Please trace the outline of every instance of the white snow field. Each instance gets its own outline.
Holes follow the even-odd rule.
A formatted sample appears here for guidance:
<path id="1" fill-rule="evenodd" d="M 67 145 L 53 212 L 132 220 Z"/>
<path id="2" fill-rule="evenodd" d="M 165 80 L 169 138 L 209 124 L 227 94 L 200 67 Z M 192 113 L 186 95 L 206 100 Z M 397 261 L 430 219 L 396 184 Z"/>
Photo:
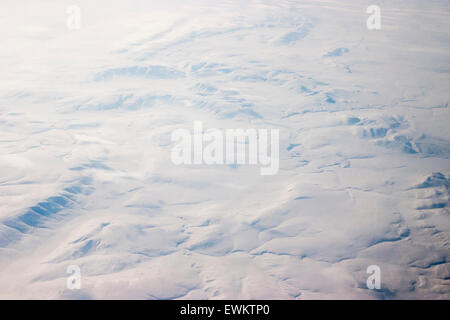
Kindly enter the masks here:
<path id="1" fill-rule="evenodd" d="M 355 0 L 339 1 L 247 0 L 203 1 L 41 1 L 1 0 L 0 13 L 0 299 L 450 299 L 450 110 L 450 3 L 446 1 Z M 176 165 L 171 162 L 172 132 L 180 128 L 192 130 L 194 121 L 202 121 L 204 128 L 280 129 L 280 167 L 277 175 L 261 175 L 258 165 Z M 368 5 L 381 7 L 381 30 L 369 30 L 366 25 Z M 381 289 L 370 290 L 366 285 L 368 266 L 381 267 Z M 67 288 L 67 266 L 78 265 L 81 271 L 81 289 Z M 69 29 L 67 7 L 76 4 L 81 10 L 81 28 Z"/>

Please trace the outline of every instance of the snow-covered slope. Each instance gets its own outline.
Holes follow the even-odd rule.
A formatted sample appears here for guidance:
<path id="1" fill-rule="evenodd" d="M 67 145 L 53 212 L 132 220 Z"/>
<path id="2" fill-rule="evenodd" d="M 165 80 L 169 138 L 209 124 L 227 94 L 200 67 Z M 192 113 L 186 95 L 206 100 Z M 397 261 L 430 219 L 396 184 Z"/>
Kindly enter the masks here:
<path id="1" fill-rule="evenodd" d="M 449 210 L 450 166 L 449 86 L 450 74 L 450 10 L 448 1 L 380 1 L 382 30 L 368 30 L 366 26 L 368 1 L 232 1 L 76 1 L 81 10 L 81 29 L 67 29 L 66 2 L 3 0 L 0 5 L 0 221 L 0 298 L 65 298 L 212 299 L 273 298 L 277 299 L 344 298 L 450 298 L 450 214 Z M 207 128 L 272 128 L 280 130 L 280 169 L 277 175 L 262 176 L 256 166 L 174 165 L 171 161 L 171 133 L 177 128 L 191 129 L 197 119 Z M 366 267 L 377 264 L 381 270 L 381 290 L 368 290 Z M 78 291 L 66 288 L 68 265 L 80 266 L 82 286 Z"/>

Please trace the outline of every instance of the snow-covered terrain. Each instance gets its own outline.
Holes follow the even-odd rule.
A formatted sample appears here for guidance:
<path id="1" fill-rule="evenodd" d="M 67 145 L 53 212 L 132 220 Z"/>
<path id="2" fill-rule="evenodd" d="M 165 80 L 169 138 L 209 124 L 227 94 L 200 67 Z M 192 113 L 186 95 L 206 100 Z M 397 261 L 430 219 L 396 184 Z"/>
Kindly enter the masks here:
<path id="1" fill-rule="evenodd" d="M 5 299 L 131 299 L 316 299 L 450 299 L 450 110 L 450 3 L 446 1 L 337 0 L 115 1 L 40 1 L 2 0 L 0 4 L 0 253 L 0 298 Z M 170 133 L 179 128 L 192 129 L 194 121 L 202 121 L 205 128 L 231 128 L 280 129 L 280 167 L 277 175 L 261 176 L 258 166 L 245 165 L 173 165 L 170 156 L 174 144 Z M 366 7 L 375 4 L 381 8 L 381 30 L 368 30 Z M 375 264 L 381 269 L 381 290 L 368 290 L 366 268 Z M 81 290 L 66 288 L 68 265 L 81 267 Z M 67 9 L 71 4 L 81 7 L 81 29 L 69 30 Z"/>

